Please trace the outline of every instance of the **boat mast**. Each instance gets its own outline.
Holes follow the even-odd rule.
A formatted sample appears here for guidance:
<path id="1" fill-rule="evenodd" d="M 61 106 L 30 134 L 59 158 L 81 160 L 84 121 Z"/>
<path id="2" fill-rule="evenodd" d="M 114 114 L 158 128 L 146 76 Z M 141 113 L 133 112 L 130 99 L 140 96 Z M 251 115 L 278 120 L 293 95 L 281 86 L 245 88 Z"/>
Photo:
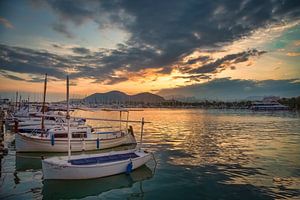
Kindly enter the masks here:
<path id="1" fill-rule="evenodd" d="M 28 101 L 27 99 L 28 107 L 28 114 L 30 110 L 30 97 L 28 95 Z"/>
<path id="2" fill-rule="evenodd" d="M 129 115 L 129 111 L 127 109 L 127 118 L 126 127 L 126 131 L 128 131 L 128 127 Z"/>
<path id="3" fill-rule="evenodd" d="M 41 136 L 42 138 L 45 131 L 44 121 L 45 119 L 44 112 L 45 114 L 45 104 L 46 96 L 47 80 L 47 73 L 45 74 L 44 87 L 43 99 L 42 110 L 42 114 L 41 129 Z"/>
<path id="4" fill-rule="evenodd" d="M 20 93 L 19 100 L 19 111 L 21 108 L 21 104 L 22 98 Z"/>
<path id="5" fill-rule="evenodd" d="M 18 105 L 17 107 L 18 101 L 18 92 L 17 90 L 16 95 L 15 108 L 14 112 L 15 110 L 16 112 Z"/>
<path id="6" fill-rule="evenodd" d="M 68 136 L 68 160 L 70 160 L 71 154 L 71 143 L 70 139 L 71 141 L 70 128 L 70 122 L 69 107 L 69 77 L 67 74 L 67 81 L 66 83 L 67 87 L 66 85 L 67 89 L 67 93 L 66 97 L 67 101 L 67 117 L 66 115 L 67 122 L 68 128 L 67 126 Z"/>
<path id="7" fill-rule="evenodd" d="M 120 124 L 119 122 L 120 133 L 122 130 L 122 121 L 121 123 L 122 117 L 122 110 L 120 110 Z"/>
<path id="8" fill-rule="evenodd" d="M 142 148 L 143 140 L 143 133 L 144 129 L 143 131 L 144 127 L 144 122 L 145 124 L 144 119 L 145 118 L 142 118 L 141 125 L 141 129 L 140 142 L 140 148 L 139 146 L 140 150 Z"/>

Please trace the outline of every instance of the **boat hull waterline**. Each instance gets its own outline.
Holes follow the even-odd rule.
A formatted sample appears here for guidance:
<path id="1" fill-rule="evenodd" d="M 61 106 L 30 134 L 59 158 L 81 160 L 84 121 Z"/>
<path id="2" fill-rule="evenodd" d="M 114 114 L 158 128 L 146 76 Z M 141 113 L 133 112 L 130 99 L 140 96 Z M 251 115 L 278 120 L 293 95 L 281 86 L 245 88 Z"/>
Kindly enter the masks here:
<path id="1" fill-rule="evenodd" d="M 42 166 L 44 179 L 91 179 L 104 177 L 124 173 L 128 171 L 128 165 L 132 164 L 132 170 L 136 169 L 142 166 L 148 162 L 152 158 L 152 154 L 143 151 L 137 150 L 133 150 L 135 151 L 129 150 L 131 151 L 123 151 L 104 153 L 100 154 L 88 155 L 81 155 L 72 157 L 72 159 L 82 159 L 99 156 L 102 157 L 108 155 L 118 155 L 124 153 L 132 152 L 136 154 L 137 157 L 124 160 L 117 161 L 104 163 L 99 163 L 83 165 L 74 165 L 68 162 L 68 156 L 62 157 L 54 157 L 42 160 Z"/>
<path id="2" fill-rule="evenodd" d="M 54 144 L 52 146 L 52 142 L 50 138 L 44 138 L 33 136 L 29 136 L 28 134 L 20 133 L 16 133 L 15 139 L 16 143 L 16 151 L 19 152 L 68 152 L 68 138 L 55 138 Z M 97 138 L 71 138 L 71 151 L 74 152 L 87 151 L 98 150 L 116 147 L 118 146 L 130 144 L 136 144 L 136 141 L 133 135 L 129 133 L 123 136 L 114 138 L 106 139 L 100 139 L 97 145 Z"/>

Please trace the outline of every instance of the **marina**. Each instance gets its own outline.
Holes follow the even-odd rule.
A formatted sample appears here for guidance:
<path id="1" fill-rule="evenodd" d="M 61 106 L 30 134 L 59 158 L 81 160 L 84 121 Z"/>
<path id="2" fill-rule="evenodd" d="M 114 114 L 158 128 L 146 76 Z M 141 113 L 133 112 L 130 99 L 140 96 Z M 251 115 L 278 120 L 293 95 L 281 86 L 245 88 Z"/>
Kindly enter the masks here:
<path id="1" fill-rule="evenodd" d="M 245 0 L 237 1 L 185 0 L 162 1 L 132 0 L 76 0 L 1 0 L 0 9 L 0 200 L 60 200 L 75 199 L 90 200 L 94 199 L 167 200 L 300 200 L 300 1 L 290 0 Z"/>
<path id="2" fill-rule="evenodd" d="M 144 167 L 135 170 L 129 175 L 124 174 L 97 179 L 87 180 L 43 180 L 41 156 L 46 154 L 28 153 L 16 153 L 13 145 L 8 142 L 9 154 L 2 159 L 1 190 L 1 199 L 39 198 L 49 199 L 58 198 L 87 198 L 91 199 L 104 198 L 109 198 L 180 199 L 184 192 L 187 198 L 195 198 L 200 195 L 208 199 L 226 198 L 235 199 L 245 198 L 250 199 L 298 198 L 300 181 L 298 172 L 299 166 L 299 130 L 300 122 L 299 114 L 291 112 L 266 113 L 237 110 L 203 110 L 179 109 L 175 110 L 165 109 L 146 109 L 142 112 L 132 112 L 132 119 L 139 119 L 143 116 L 150 121 L 152 126 L 145 126 L 144 145 L 149 151 L 154 152 L 157 164 L 154 172 L 155 163 L 151 161 Z M 100 109 L 94 112 L 88 111 L 75 111 L 74 116 L 92 118 L 100 115 L 106 118 L 118 117 L 117 113 L 104 111 Z M 6 141 L 13 141 L 13 134 L 6 133 Z M 135 146 L 123 146 L 113 150 L 127 150 Z M 103 122 L 91 121 L 86 120 L 90 123 L 103 127 Z M 75 190 L 66 190 L 73 186 Z M 107 152 L 112 150 L 101 150 Z"/>

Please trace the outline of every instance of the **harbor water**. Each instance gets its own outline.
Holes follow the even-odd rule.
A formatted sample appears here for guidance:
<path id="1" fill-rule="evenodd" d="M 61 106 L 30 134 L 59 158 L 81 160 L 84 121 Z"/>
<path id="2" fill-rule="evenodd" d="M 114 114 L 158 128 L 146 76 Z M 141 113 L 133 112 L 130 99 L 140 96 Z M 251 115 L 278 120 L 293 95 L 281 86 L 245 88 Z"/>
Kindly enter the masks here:
<path id="1" fill-rule="evenodd" d="M 157 165 L 152 161 L 128 175 L 122 174 L 98 179 L 69 181 L 48 180 L 44 181 L 42 175 L 40 154 L 16 154 L 13 141 L 14 135 L 7 133 L 5 137 L 9 150 L 8 155 L 1 160 L 0 199 L 250 199 L 300 199 L 300 114 L 293 112 L 254 112 L 246 110 L 215 110 L 193 109 L 146 109 L 142 112 L 130 112 L 130 120 L 139 120 L 143 117 L 152 124 L 146 124 L 143 138 L 146 149 L 155 153 Z M 95 111 L 75 111 L 73 115 L 85 117 L 112 118 L 118 119 L 120 113 L 97 110 Z M 97 121 L 87 121 L 90 125 L 97 126 L 107 125 L 106 123 Z M 138 141 L 139 137 L 140 126 L 133 124 L 134 132 Z M 132 146 L 125 146 L 116 149 L 132 148 Z"/>

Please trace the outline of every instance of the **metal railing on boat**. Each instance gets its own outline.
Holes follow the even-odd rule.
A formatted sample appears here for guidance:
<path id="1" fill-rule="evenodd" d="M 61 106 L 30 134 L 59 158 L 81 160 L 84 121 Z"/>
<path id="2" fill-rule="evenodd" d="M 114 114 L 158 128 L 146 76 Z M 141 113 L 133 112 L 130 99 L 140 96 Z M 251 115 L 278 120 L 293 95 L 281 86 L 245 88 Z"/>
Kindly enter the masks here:
<path id="1" fill-rule="evenodd" d="M 141 120 L 120 120 L 114 119 L 98 118 L 84 117 L 84 119 L 89 120 L 107 121 L 116 122 L 123 122 L 138 123 L 152 123 L 150 122 L 149 122 Z M 49 117 L 65 118 L 66 118 L 66 115 L 43 115 Z M 70 119 L 82 119 L 83 117 L 70 116 Z"/>

